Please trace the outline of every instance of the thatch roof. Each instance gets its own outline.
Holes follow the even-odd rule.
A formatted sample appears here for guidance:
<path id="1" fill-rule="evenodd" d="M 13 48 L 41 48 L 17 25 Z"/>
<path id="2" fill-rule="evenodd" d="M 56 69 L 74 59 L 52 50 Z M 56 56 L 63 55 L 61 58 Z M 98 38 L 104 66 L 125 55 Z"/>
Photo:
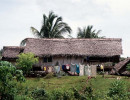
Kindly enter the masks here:
<path id="1" fill-rule="evenodd" d="M 103 56 L 107 57 L 110 56 L 114 56 L 121 55 L 122 53 L 122 46 L 121 41 L 123 40 L 119 39 L 110 38 L 106 39 L 49 39 L 33 38 L 27 38 L 26 41 L 26 46 L 24 50 L 24 53 L 31 52 L 40 57 L 44 56 L 55 55 L 60 55 L 64 56 L 65 55 L 88 56 Z"/>
<path id="2" fill-rule="evenodd" d="M 18 56 L 22 51 L 23 53 L 24 47 L 12 46 L 4 46 L 3 49 L 2 57 L 5 58 L 17 58 L 17 54 Z"/>
<path id="3" fill-rule="evenodd" d="M 31 38 L 27 38 L 26 41 L 26 45 L 25 47 L 11 46 L 6 46 L 3 48 L 3 52 L 2 57 L 7 58 L 17 58 L 17 54 L 18 56 L 21 52 L 28 53 L 26 52 L 31 52 L 35 54 L 35 55 L 40 57 L 47 56 L 55 56 L 59 55 L 63 56 L 67 55 L 76 56 L 94 56 L 107 57 L 118 56 L 122 54 L 122 48 L 121 39 L 113 39 L 107 38 L 109 39 L 51 39 Z"/>
<path id="4" fill-rule="evenodd" d="M 110 73 L 113 74 L 117 74 L 117 73 L 121 74 L 128 73 L 128 71 L 126 71 L 126 66 L 129 62 L 130 64 L 130 58 L 126 58 L 125 60 L 121 61 L 115 65 Z M 125 70 L 124 71 L 124 69 L 125 69 Z"/>

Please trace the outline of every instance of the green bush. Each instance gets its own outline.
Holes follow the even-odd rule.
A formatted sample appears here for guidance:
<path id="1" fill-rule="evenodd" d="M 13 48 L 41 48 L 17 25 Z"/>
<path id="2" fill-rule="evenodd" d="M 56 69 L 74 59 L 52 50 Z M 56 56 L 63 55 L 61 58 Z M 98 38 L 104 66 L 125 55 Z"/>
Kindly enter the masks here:
<path id="1" fill-rule="evenodd" d="M 111 82 L 111 87 L 109 89 L 108 96 L 109 96 L 115 99 L 115 98 L 119 98 L 120 99 L 126 97 L 127 91 L 126 90 L 125 83 L 124 82 L 120 80 L 118 80 L 114 81 L 112 84 Z"/>
<path id="2" fill-rule="evenodd" d="M 73 88 L 74 96 L 74 98 L 79 100 L 81 96 L 80 94 L 76 88 Z"/>
<path id="3" fill-rule="evenodd" d="M 54 73 L 50 72 L 52 73 L 49 73 L 43 78 L 48 79 L 49 79 L 54 77 Z"/>
<path id="4" fill-rule="evenodd" d="M 21 70 L 21 73 L 16 73 L 19 72 L 20 72 L 20 70 L 16 70 L 16 68 L 10 63 L 6 61 L 1 61 L 0 64 L 0 83 L 1 83 L 0 87 L 1 99 L 4 100 L 13 100 L 15 95 L 16 95 L 17 91 L 16 86 L 16 82 L 15 83 L 14 78 L 18 79 L 17 82 L 18 81 L 22 82 L 24 78 Z"/>
<path id="5" fill-rule="evenodd" d="M 64 91 L 63 94 L 63 100 L 73 100 L 74 97 L 73 94 L 74 96 L 73 92 L 69 91 Z"/>
<path id="6" fill-rule="evenodd" d="M 47 95 L 47 91 L 46 93 L 45 89 L 41 88 L 37 88 L 36 90 L 35 88 L 32 92 L 32 97 L 36 100 L 47 100 L 48 96 Z"/>
<path id="7" fill-rule="evenodd" d="M 20 67 L 22 70 L 24 74 L 24 75 L 28 75 L 29 74 L 31 69 L 32 69 L 33 64 L 36 64 L 38 62 L 38 58 L 36 57 L 35 56 L 33 53 L 28 53 L 24 54 L 26 53 L 20 53 L 22 54 L 18 55 L 18 59 L 16 60 L 17 64 L 17 67 Z"/>
<path id="8" fill-rule="evenodd" d="M 57 89 L 56 89 L 52 91 L 52 95 L 51 99 L 54 100 L 62 100 L 63 98 L 63 92 L 61 90 Z"/>
<path id="9" fill-rule="evenodd" d="M 128 65 L 127 63 L 127 67 L 126 65 L 128 71 L 130 71 L 130 63 Z"/>

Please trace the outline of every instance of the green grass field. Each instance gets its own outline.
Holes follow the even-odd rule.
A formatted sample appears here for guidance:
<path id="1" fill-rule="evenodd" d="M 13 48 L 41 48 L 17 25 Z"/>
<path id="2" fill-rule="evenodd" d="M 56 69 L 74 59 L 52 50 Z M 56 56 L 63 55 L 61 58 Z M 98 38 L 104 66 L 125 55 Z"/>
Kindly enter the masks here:
<path id="1" fill-rule="evenodd" d="M 104 78 L 100 75 L 99 74 L 96 78 L 92 78 L 88 83 L 86 82 L 87 78 L 87 76 L 62 76 L 61 78 L 53 77 L 49 79 L 41 78 L 26 78 L 26 82 L 24 83 L 18 84 L 19 87 L 24 87 L 22 88 L 28 87 L 30 91 L 37 88 L 46 87 L 44 88 L 48 91 L 51 91 L 55 89 L 69 90 L 70 89 L 75 88 L 80 91 L 82 91 L 86 86 L 91 85 L 93 88 L 94 92 L 99 91 L 104 91 L 108 90 L 108 87 L 109 89 L 111 83 L 112 83 L 115 79 L 116 81 L 118 76 L 114 76 L 110 75 L 105 76 L 105 78 Z M 130 90 L 130 78 L 126 77 L 121 77 L 121 80 L 125 81 L 127 89 Z"/>

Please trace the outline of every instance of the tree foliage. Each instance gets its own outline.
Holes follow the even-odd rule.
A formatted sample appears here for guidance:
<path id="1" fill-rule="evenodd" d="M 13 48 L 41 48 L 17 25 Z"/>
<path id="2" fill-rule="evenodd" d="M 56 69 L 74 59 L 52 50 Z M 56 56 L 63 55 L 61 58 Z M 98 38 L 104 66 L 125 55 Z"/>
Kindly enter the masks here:
<path id="1" fill-rule="evenodd" d="M 38 61 L 38 57 L 34 57 L 36 56 L 32 53 L 20 53 L 22 54 L 18 55 L 18 59 L 16 60 L 17 64 L 17 66 L 21 68 L 24 74 L 24 75 L 28 75 L 28 74 L 32 68 L 33 64 L 36 64 Z"/>
<path id="2" fill-rule="evenodd" d="M 32 27 L 30 27 L 31 30 L 34 35 L 35 36 L 39 38 L 65 38 L 62 36 L 66 33 L 69 33 L 70 34 L 72 30 L 71 29 L 69 25 L 67 23 L 63 22 L 63 20 L 61 16 L 60 17 L 53 13 L 55 12 L 52 11 L 48 13 L 50 14 L 47 16 L 44 14 L 43 15 L 43 19 L 42 26 L 39 32 L 36 28 Z M 22 40 L 20 44 L 22 46 L 24 46 L 26 44 L 26 40 Z"/>
<path id="3" fill-rule="evenodd" d="M 39 31 L 33 27 L 31 27 L 31 30 L 36 37 L 43 38 L 63 38 L 63 34 L 69 32 L 67 33 L 71 33 L 71 29 L 68 25 L 67 23 L 63 22 L 63 21 L 62 17 L 59 17 L 51 11 L 51 13 L 50 11 L 48 16 L 47 17 L 44 13 L 43 16 L 43 20 L 41 30 Z"/>
<path id="4" fill-rule="evenodd" d="M 99 30 L 96 32 L 97 31 L 92 29 L 93 27 L 94 26 L 89 26 L 86 28 L 87 27 L 82 28 L 84 29 L 78 28 L 78 32 L 77 37 L 80 38 L 102 38 L 104 37 L 99 37 L 99 32 L 100 34 L 101 30 Z"/>
<path id="5" fill-rule="evenodd" d="M 3 49 L 1 49 L 0 52 L 0 58 L 2 55 Z"/>
<path id="6" fill-rule="evenodd" d="M 111 82 L 111 87 L 109 89 L 108 95 L 113 98 L 116 98 L 115 97 L 115 96 L 120 98 L 124 98 L 126 95 L 126 89 L 125 82 L 120 80 L 118 80 L 114 81 L 112 84 Z M 116 99 L 112 99 L 114 100 Z"/>
<path id="7" fill-rule="evenodd" d="M 127 63 L 127 67 L 126 65 L 128 71 L 130 71 L 130 63 L 128 65 Z"/>
<path id="8" fill-rule="evenodd" d="M 19 80 L 17 81 L 23 82 L 25 80 L 23 76 L 22 71 L 20 72 L 22 73 L 16 73 L 16 72 L 20 71 L 15 69 L 17 68 L 10 63 L 6 61 L 1 61 L 0 64 L 0 87 L 1 99 L 4 100 L 12 100 L 13 99 L 15 94 L 16 94 L 16 87 L 15 89 L 16 83 L 15 85 L 14 80 L 15 78 Z M 17 77 L 18 76 L 20 77 Z"/>

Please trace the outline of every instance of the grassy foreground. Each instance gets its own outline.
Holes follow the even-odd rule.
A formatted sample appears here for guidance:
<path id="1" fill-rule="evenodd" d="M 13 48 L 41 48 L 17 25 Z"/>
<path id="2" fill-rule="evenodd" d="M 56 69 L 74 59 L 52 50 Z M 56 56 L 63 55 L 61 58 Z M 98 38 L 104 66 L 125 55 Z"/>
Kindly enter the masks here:
<path id="1" fill-rule="evenodd" d="M 109 75 L 105 76 L 105 78 L 104 78 L 100 75 L 99 74 L 96 78 L 92 78 L 88 83 L 86 82 L 87 78 L 87 76 L 62 76 L 61 78 L 53 77 L 48 79 L 44 78 L 26 78 L 26 82 L 24 83 L 18 84 L 18 87 L 26 88 L 27 86 L 29 90 L 30 91 L 34 90 L 32 89 L 40 88 L 44 87 L 48 92 L 49 90 L 49 92 L 54 90 L 55 89 L 69 90 L 70 89 L 75 88 L 79 91 L 82 91 L 86 86 L 91 85 L 93 88 L 94 92 L 101 91 L 105 91 L 109 89 L 110 85 L 113 81 L 117 80 L 117 77 L 119 76 L 115 76 Z M 130 91 L 130 78 L 126 77 L 121 77 L 121 81 L 122 79 L 126 84 L 127 89 Z"/>

